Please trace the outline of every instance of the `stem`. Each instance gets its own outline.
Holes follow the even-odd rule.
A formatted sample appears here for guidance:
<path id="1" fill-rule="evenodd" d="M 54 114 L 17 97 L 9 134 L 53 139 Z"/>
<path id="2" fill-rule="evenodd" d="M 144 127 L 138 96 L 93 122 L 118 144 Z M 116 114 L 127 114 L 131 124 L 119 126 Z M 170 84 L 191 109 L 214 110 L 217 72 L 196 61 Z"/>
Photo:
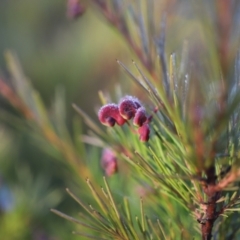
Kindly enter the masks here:
<path id="1" fill-rule="evenodd" d="M 166 92 L 166 94 L 169 98 L 170 90 L 170 88 L 168 76 L 167 66 L 165 56 L 165 36 L 166 20 L 166 16 L 164 16 L 161 25 L 161 35 L 157 43 L 157 48 L 160 59 L 160 64 L 162 68 L 163 80 L 164 88 Z"/>
<path id="2" fill-rule="evenodd" d="M 210 167 L 206 170 L 207 180 L 207 184 L 203 189 L 205 193 L 207 196 L 207 204 L 205 212 L 205 219 L 202 219 L 202 225 L 201 229 L 202 233 L 202 240 L 211 240 L 212 236 L 212 231 L 214 224 L 214 223 L 217 218 L 216 213 L 216 207 L 217 203 L 216 202 L 218 199 L 219 193 L 214 190 L 211 186 L 215 186 L 216 182 L 215 172 L 215 168 L 213 164 L 211 167 Z"/>
<path id="3" fill-rule="evenodd" d="M 218 47 L 220 60 L 221 68 L 223 73 L 224 79 L 226 76 L 228 71 L 230 59 L 229 52 L 229 42 L 231 27 L 232 18 L 231 5 L 231 0 L 217 0 L 216 3 L 218 16 L 218 22 L 217 20 L 218 28 Z"/>
<path id="4" fill-rule="evenodd" d="M 119 31 L 125 39 L 139 59 L 143 65 L 147 70 L 155 81 L 157 81 L 158 77 L 155 72 L 153 60 L 152 60 L 150 55 L 146 55 L 141 47 L 140 48 L 132 38 L 129 32 L 126 21 L 125 20 L 121 15 L 121 14 L 111 12 L 111 11 L 106 4 L 99 4 L 99 2 L 103 2 L 99 0 L 93 0 L 100 8 L 103 14 L 110 24 L 119 30 Z"/>
<path id="5" fill-rule="evenodd" d="M 216 175 L 214 161 L 216 149 L 216 145 L 215 141 L 212 142 L 208 161 L 210 160 L 210 166 L 206 167 L 204 163 L 206 159 L 205 152 L 208 147 L 205 143 L 205 135 L 201 126 L 201 116 L 200 111 L 201 107 L 200 103 L 196 102 L 192 106 L 191 117 L 193 129 L 193 140 L 195 148 L 196 154 L 196 159 L 198 167 L 197 174 L 200 178 L 204 172 L 205 176 L 206 174 L 206 179 L 203 184 L 202 188 L 207 197 L 206 203 L 203 203 L 206 205 L 203 217 L 198 222 L 202 224 L 201 226 L 202 240 L 211 240 L 212 236 L 212 231 L 214 223 L 217 218 L 216 208 L 218 197 L 219 199 L 219 193 L 216 189 L 217 180 Z"/>

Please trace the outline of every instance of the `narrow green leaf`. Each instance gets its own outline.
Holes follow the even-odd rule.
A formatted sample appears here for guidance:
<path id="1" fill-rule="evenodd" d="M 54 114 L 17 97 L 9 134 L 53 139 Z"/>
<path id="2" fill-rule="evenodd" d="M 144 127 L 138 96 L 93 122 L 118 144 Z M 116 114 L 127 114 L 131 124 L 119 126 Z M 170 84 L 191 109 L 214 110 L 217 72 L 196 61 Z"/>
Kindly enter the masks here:
<path id="1" fill-rule="evenodd" d="M 103 178 L 107 191 L 107 193 L 111 202 L 113 208 L 118 219 L 120 219 L 120 215 L 118 211 L 112 196 L 111 191 L 107 182 L 106 178 L 104 176 Z"/>
<path id="2" fill-rule="evenodd" d="M 161 240 L 160 235 L 159 237 L 159 233 L 156 228 L 153 224 L 151 220 L 151 219 L 148 218 L 147 220 L 149 225 L 151 229 L 154 234 L 154 238 L 155 236 L 157 240 Z"/>
<path id="3" fill-rule="evenodd" d="M 162 102 L 159 95 L 157 91 L 151 83 L 146 77 L 136 63 L 133 61 L 133 63 L 136 68 L 142 77 L 144 81 L 149 88 L 149 90 L 150 88 L 155 97 L 158 101 L 159 104 L 162 104 Z"/>
<path id="4" fill-rule="evenodd" d="M 98 93 L 100 100 L 102 104 L 103 105 L 107 104 L 107 100 L 102 91 L 99 91 Z"/>
<path id="5" fill-rule="evenodd" d="M 104 133 L 92 119 L 82 110 L 75 104 L 72 104 L 73 108 L 81 115 L 88 126 L 98 134 L 102 136 L 104 135 Z"/>
<path id="6" fill-rule="evenodd" d="M 161 224 L 159 220 L 160 219 L 157 219 L 157 223 L 161 233 L 162 233 L 163 238 L 166 240 L 167 240 L 167 239 L 164 229 Z"/>
<path id="7" fill-rule="evenodd" d="M 82 208 L 86 210 L 85 211 L 89 213 L 91 215 L 92 215 L 92 211 L 84 204 L 82 202 L 80 199 L 67 188 L 66 190 L 69 195 L 78 203 L 79 203 Z"/>
<path id="8" fill-rule="evenodd" d="M 140 205 L 141 219 L 143 232 L 147 231 L 146 230 L 145 221 L 144 211 L 143 206 L 143 200 L 141 197 L 140 201 Z"/>
<path id="9" fill-rule="evenodd" d="M 136 216 L 135 219 L 142 234 L 143 236 L 144 234 L 144 232 L 140 221 L 139 220 L 138 216 Z"/>
<path id="10" fill-rule="evenodd" d="M 237 191 L 233 193 L 230 199 L 230 201 L 232 201 L 236 198 L 237 194 Z"/>
<path id="11" fill-rule="evenodd" d="M 223 211 L 236 212 L 240 211 L 240 208 L 228 208 Z"/>
<path id="12" fill-rule="evenodd" d="M 112 196 L 111 191 L 107 182 L 106 178 L 104 176 L 103 179 L 105 184 L 106 190 L 107 188 L 107 193 L 109 197 L 110 201 L 115 213 L 116 218 L 117 216 L 116 222 L 118 226 L 121 230 L 121 232 L 126 239 L 128 239 L 128 234 L 126 230 L 126 227 L 125 227 L 123 222 L 121 218 L 118 210 Z"/>
<path id="13" fill-rule="evenodd" d="M 84 204 L 83 204 L 81 200 L 74 195 L 69 189 L 66 189 L 66 190 L 71 197 L 78 203 L 80 204 L 83 209 L 85 209 L 86 212 L 91 216 L 92 216 L 92 219 L 98 222 L 99 225 L 102 226 L 102 229 L 107 232 L 112 233 L 114 233 L 114 230 L 111 228 L 112 227 L 103 223 L 102 215 L 100 218 L 99 214 L 97 214 L 95 210 L 91 209 L 91 210 Z M 106 218 L 105 220 L 107 221 Z"/>
<path id="14" fill-rule="evenodd" d="M 70 221 L 76 223 L 85 227 L 91 229 L 95 231 L 100 232 L 102 231 L 102 229 L 93 227 L 92 225 L 89 225 L 78 220 L 63 213 L 57 210 L 53 209 L 51 209 L 51 212 L 55 213 L 57 215 Z"/>
<path id="15" fill-rule="evenodd" d="M 117 62 L 128 74 L 137 84 L 138 85 L 147 92 L 148 92 L 147 88 L 141 83 L 139 79 L 134 76 L 131 72 L 123 63 L 118 60 L 117 61 Z"/>
<path id="16" fill-rule="evenodd" d="M 109 238 L 104 238 L 97 236 L 98 237 L 90 235 L 81 233 L 79 232 L 71 232 L 75 235 L 77 235 L 88 238 L 89 239 L 104 240 L 109 240 Z"/>
<path id="17" fill-rule="evenodd" d="M 133 225 L 132 217 L 131 214 L 129 204 L 128 198 L 126 197 L 124 197 L 124 207 L 127 218 L 127 220 L 131 223 L 129 224 Z"/>
<path id="18" fill-rule="evenodd" d="M 92 185 L 89 179 L 86 179 L 86 181 L 91 191 L 94 198 L 100 207 L 102 211 L 103 211 L 105 215 L 107 215 L 108 209 L 108 208 L 104 202 L 103 202 L 101 198 Z"/>

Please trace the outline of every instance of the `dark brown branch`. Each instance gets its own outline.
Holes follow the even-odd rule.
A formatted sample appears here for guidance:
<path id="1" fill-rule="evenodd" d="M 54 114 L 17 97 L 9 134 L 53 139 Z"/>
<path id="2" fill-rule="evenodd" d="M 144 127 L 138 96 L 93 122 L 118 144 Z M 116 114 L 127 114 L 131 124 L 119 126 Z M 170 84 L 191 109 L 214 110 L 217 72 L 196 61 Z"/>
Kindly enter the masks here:
<path id="1" fill-rule="evenodd" d="M 207 202 L 204 221 L 202 221 L 202 228 L 201 226 L 202 234 L 202 240 L 211 240 L 212 236 L 212 231 L 216 217 L 216 206 L 218 198 L 219 193 L 215 191 L 210 187 L 213 186 L 214 186 L 216 182 L 215 171 L 215 166 L 213 165 L 206 170 L 207 179 L 207 183 L 203 188 L 204 191 L 207 196 Z"/>

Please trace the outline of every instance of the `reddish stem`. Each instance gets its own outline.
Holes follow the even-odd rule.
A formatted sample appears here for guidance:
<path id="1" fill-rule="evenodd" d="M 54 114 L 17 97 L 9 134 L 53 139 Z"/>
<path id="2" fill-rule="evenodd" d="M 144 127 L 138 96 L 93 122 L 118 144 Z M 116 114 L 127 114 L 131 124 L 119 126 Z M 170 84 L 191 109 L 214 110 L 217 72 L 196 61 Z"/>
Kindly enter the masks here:
<path id="1" fill-rule="evenodd" d="M 202 225 L 201 229 L 202 231 L 202 240 L 211 240 L 212 236 L 212 228 L 213 230 L 214 223 L 217 217 L 216 208 L 217 203 L 216 202 L 218 199 L 218 192 L 214 191 L 214 189 L 210 187 L 213 186 L 215 186 L 216 182 L 215 170 L 215 166 L 213 165 L 206 170 L 207 180 L 207 184 L 203 189 L 205 193 L 207 196 L 207 204 L 204 219 L 202 219 Z"/>
<path id="2" fill-rule="evenodd" d="M 108 21 L 110 23 L 121 32 L 124 37 L 137 56 L 140 60 L 144 66 L 148 71 L 154 80 L 156 80 L 159 78 L 158 77 L 155 72 L 154 65 L 152 60 L 151 57 L 145 55 L 143 50 L 141 47 L 137 46 L 135 40 L 134 42 L 130 35 L 125 21 L 122 17 L 117 14 L 114 15 L 109 9 L 107 5 L 106 4 L 104 5 L 99 4 L 99 1 L 95 0 L 93 1 L 101 8 L 102 12 Z"/>
<path id="3" fill-rule="evenodd" d="M 228 71 L 230 57 L 229 54 L 229 43 L 231 27 L 232 16 L 231 7 L 231 0 L 217 0 L 216 3 L 217 7 L 218 21 L 218 47 L 220 58 L 221 70 L 222 68 L 224 78 L 225 78 Z"/>

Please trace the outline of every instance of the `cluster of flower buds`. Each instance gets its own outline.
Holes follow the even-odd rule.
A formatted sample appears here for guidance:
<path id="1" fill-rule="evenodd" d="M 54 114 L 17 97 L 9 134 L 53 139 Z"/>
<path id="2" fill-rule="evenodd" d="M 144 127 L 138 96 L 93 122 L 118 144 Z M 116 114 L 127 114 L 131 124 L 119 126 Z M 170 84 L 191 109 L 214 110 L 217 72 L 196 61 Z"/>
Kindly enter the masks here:
<path id="1" fill-rule="evenodd" d="M 133 119 L 133 123 L 137 128 L 138 126 L 138 132 L 140 140 L 140 141 L 145 142 L 149 140 L 150 130 L 149 123 L 150 119 L 147 115 L 145 109 L 137 98 L 132 96 L 126 96 L 120 100 L 119 104 L 112 103 L 104 105 L 105 106 L 101 107 L 98 113 L 98 116 L 101 123 L 107 126 L 112 127 L 116 124 L 120 126 L 121 126 L 127 121 L 131 119 Z"/>

